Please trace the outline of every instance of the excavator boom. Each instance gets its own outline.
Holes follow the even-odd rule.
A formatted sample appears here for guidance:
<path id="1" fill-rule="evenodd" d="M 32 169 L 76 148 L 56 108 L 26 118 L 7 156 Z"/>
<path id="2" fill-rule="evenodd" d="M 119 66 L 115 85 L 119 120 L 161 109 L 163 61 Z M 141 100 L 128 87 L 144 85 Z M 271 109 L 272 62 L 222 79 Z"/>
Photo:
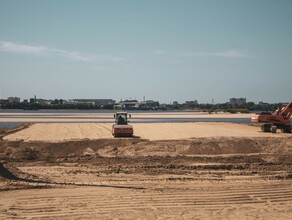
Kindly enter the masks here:
<path id="1" fill-rule="evenodd" d="M 281 115 L 286 119 L 290 119 L 292 114 L 292 103 L 291 101 L 288 105 L 284 106 L 280 109 L 276 110 L 273 114 L 274 115 Z"/>

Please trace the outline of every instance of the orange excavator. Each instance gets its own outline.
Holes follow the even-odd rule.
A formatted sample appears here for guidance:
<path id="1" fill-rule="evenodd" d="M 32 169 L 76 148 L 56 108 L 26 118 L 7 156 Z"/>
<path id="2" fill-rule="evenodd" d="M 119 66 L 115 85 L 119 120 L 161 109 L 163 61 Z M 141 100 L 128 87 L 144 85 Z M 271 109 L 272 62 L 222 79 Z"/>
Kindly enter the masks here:
<path id="1" fill-rule="evenodd" d="M 132 137 L 134 132 L 133 130 L 133 126 L 128 124 L 128 117 L 131 118 L 131 115 L 128 115 L 127 112 L 118 112 L 114 114 L 115 122 L 112 127 L 112 135 L 115 137 Z"/>
<path id="2" fill-rule="evenodd" d="M 261 123 L 261 130 L 264 132 L 271 132 L 276 133 L 277 129 L 281 129 L 282 132 L 287 133 L 291 133 L 292 127 L 290 119 L 292 115 L 292 102 L 291 102 L 286 105 L 278 109 L 272 113 L 265 112 L 259 113 L 261 114 L 256 114 L 252 116 L 251 121 L 257 123 Z"/>

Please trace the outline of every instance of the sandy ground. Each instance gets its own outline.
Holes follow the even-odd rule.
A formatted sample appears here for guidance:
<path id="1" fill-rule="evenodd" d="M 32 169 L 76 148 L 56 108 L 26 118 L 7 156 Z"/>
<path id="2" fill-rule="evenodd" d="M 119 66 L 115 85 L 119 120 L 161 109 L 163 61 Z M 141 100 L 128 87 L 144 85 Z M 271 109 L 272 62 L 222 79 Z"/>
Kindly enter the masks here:
<path id="1" fill-rule="evenodd" d="M 92 141 L 78 141 L 57 143 L 35 142 L 20 142 L 4 141 L 0 142 L 0 161 L 6 161 L 0 164 L 0 219 L 32 218 L 43 219 L 198 219 L 291 219 L 292 213 L 292 171 L 291 138 L 272 137 L 268 138 L 200 138 L 193 140 L 169 141 L 150 141 L 138 139 L 103 139 Z"/>
<path id="2" fill-rule="evenodd" d="M 20 191 L 9 191 L 1 193 L 1 201 L 0 218 L 4 219 L 11 218 L 15 219 L 19 218 L 54 219 L 279 219 L 291 219 L 291 208 L 287 199 L 287 195 L 291 195 L 291 183 L 285 184 L 277 182 L 272 183 L 256 182 L 248 185 L 241 183 L 236 185 L 225 183 L 213 183 L 200 184 L 188 183 L 182 188 L 180 184 L 174 183 L 162 184 L 157 188 L 138 189 L 132 188 L 96 187 L 63 187 L 52 189 L 31 189 Z"/>
<path id="3" fill-rule="evenodd" d="M 283 137 L 292 136 L 292 134 L 284 134 L 279 131 L 278 133 L 274 134 L 261 132 L 259 127 L 252 126 L 245 124 L 211 122 L 210 122 L 198 122 L 194 123 L 145 123 L 133 124 L 134 130 L 134 135 L 143 139 L 156 140 L 168 140 L 183 139 L 203 137 L 266 137 L 281 136 Z M 112 138 L 111 129 L 112 124 L 108 123 L 46 123 L 42 124 L 33 124 L 28 128 L 4 137 L 4 140 L 17 141 L 15 140 L 34 141 L 40 141 L 53 142 L 86 139 L 91 139 L 89 140 L 104 138 Z"/>
<path id="4" fill-rule="evenodd" d="M 101 123 L 64 123 L 34 124 L 29 127 L 3 137 L 0 144 L 0 219 L 159 219 L 292 219 L 292 134 L 273 133 L 260 133 L 260 128 L 244 124 L 199 122 L 201 123 L 170 123 L 134 124 L 136 138 L 111 138 L 111 123 Z"/>

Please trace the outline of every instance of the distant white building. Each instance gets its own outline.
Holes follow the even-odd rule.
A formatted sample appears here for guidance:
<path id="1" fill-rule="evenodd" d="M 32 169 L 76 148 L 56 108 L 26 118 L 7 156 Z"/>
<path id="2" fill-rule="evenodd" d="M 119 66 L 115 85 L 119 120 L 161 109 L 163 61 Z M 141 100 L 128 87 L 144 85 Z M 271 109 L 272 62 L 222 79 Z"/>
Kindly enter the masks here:
<path id="1" fill-rule="evenodd" d="M 18 97 L 8 97 L 8 102 L 11 103 L 20 103 L 20 98 Z"/>
<path id="2" fill-rule="evenodd" d="M 239 105 L 238 106 L 246 104 L 246 98 L 230 98 L 230 102 L 229 103 L 233 106 Z"/>
<path id="3" fill-rule="evenodd" d="M 115 104 L 115 100 L 111 99 L 72 99 L 74 100 L 69 100 L 65 103 L 68 104 L 89 104 L 94 106 L 98 106 L 113 105 Z"/>

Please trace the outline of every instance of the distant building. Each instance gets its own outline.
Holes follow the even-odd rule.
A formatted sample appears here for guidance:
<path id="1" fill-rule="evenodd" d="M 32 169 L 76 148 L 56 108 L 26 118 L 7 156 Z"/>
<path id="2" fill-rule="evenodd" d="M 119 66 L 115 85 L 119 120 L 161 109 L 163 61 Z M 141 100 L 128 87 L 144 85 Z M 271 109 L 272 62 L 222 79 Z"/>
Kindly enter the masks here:
<path id="1" fill-rule="evenodd" d="M 257 104 L 262 105 L 268 105 L 270 104 L 262 101 L 261 101 Z"/>
<path id="2" fill-rule="evenodd" d="M 20 98 L 18 97 L 8 97 L 8 102 L 11 103 L 20 103 Z"/>
<path id="3" fill-rule="evenodd" d="M 173 101 L 173 105 L 176 106 L 178 105 L 178 102 L 177 101 Z"/>
<path id="4" fill-rule="evenodd" d="M 35 101 L 34 99 L 35 103 L 43 105 L 49 105 L 51 102 L 51 100 L 41 99 L 35 99 Z"/>
<path id="5" fill-rule="evenodd" d="M 233 106 L 239 106 L 247 104 L 246 103 L 246 98 L 230 98 L 230 102 L 229 103 Z"/>
<path id="6" fill-rule="evenodd" d="M 36 99 L 36 95 L 35 94 L 34 98 L 30 98 L 29 101 L 30 99 L 29 103 L 32 104 L 36 103 L 37 97 Z"/>
<path id="7" fill-rule="evenodd" d="M 123 100 L 125 101 L 121 101 L 119 104 L 122 108 L 123 109 L 138 109 L 139 107 L 139 102 L 136 100 Z"/>
<path id="8" fill-rule="evenodd" d="M 6 99 L 0 99 L 0 107 L 2 107 L 10 102 Z"/>
<path id="9" fill-rule="evenodd" d="M 69 103 L 80 104 L 92 104 L 94 106 L 98 106 L 113 105 L 115 104 L 115 100 L 111 99 L 72 99 L 74 100 L 70 100 Z"/>
<path id="10" fill-rule="evenodd" d="M 191 106 L 198 105 L 198 101 L 196 100 L 192 101 L 185 101 L 185 103 L 184 104 L 188 106 Z"/>
<path id="11" fill-rule="evenodd" d="M 149 100 L 138 102 L 140 101 L 134 100 L 125 100 L 123 101 L 118 102 L 120 103 L 115 104 L 115 108 L 117 109 L 134 110 L 151 110 L 158 109 L 160 105 L 158 101 Z"/>
<path id="12" fill-rule="evenodd" d="M 30 98 L 29 101 L 30 105 L 31 104 L 35 103 L 35 98 Z"/>
<path id="13" fill-rule="evenodd" d="M 139 109 L 148 110 L 154 110 L 158 108 L 159 108 L 160 105 L 158 101 L 148 100 L 138 103 L 138 107 Z"/>

